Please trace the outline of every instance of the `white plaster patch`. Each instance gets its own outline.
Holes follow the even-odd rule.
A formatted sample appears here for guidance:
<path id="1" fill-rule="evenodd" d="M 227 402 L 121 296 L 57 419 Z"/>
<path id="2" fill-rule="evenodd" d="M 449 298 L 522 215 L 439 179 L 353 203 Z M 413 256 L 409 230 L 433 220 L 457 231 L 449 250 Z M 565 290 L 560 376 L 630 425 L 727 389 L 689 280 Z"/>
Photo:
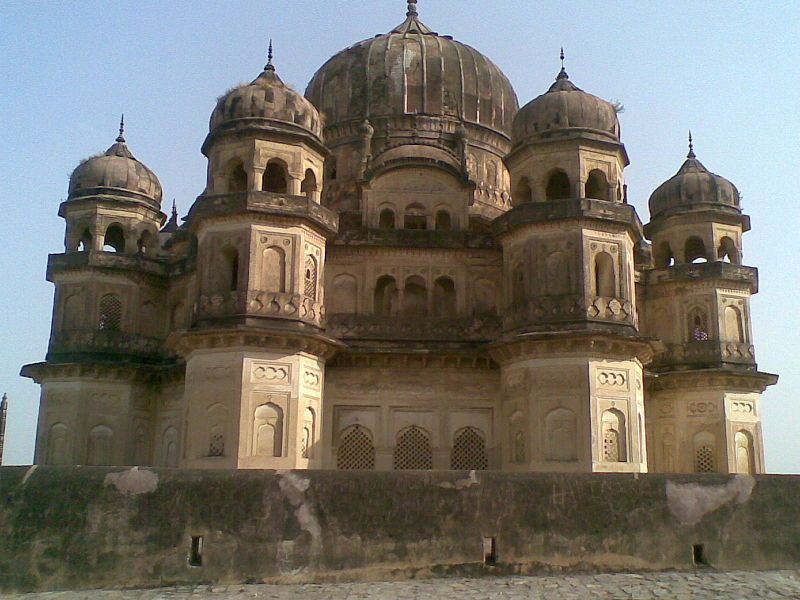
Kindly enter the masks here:
<path id="1" fill-rule="evenodd" d="M 732 480 L 723 485 L 703 485 L 694 483 L 680 484 L 667 481 L 666 486 L 667 502 L 671 512 L 685 525 L 694 525 L 701 521 L 704 516 L 731 502 L 742 504 L 748 500 L 755 485 L 755 479 L 749 475 L 736 475 Z"/>
<path id="2" fill-rule="evenodd" d="M 454 483 L 448 482 L 443 482 L 439 484 L 439 488 L 440 487 L 448 489 L 453 489 L 460 490 L 471 487 L 480 483 L 477 478 L 476 472 L 475 470 L 471 470 L 467 478 L 458 480 Z"/>
<path id="3" fill-rule="evenodd" d="M 27 470 L 21 482 L 21 485 L 25 485 L 36 469 L 38 465 L 31 465 Z"/>
<path id="4" fill-rule="evenodd" d="M 322 549 L 321 527 L 314 511 L 313 505 L 305 500 L 305 493 L 310 486 L 310 479 L 288 470 L 279 470 L 275 473 L 279 476 L 279 486 L 284 496 L 295 509 L 295 516 L 301 529 L 311 535 L 311 554 L 309 564 L 314 565 Z"/>
<path id="5" fill-rule="evenodd" d="M 132 467 L 130 470 L 107 474 L 104 481 L 104 486 L 113 485 L 118 491 L 124 495 L 138 495 L 154 492 L 158 486 L 158 476 L 155 472 L 147 470 L 141 470 L 137 467 Z"/>

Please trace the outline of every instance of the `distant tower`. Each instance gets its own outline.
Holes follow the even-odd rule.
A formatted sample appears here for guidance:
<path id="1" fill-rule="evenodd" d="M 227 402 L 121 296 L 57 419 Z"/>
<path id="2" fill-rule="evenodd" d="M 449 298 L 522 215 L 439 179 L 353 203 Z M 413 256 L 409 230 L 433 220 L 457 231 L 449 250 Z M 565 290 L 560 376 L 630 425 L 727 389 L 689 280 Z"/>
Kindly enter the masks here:
<path id="1" fill-rule="evenodd" d="M 0 465 L 2 465 L 3 461 L 4 441 L 7 417 L 7 404 L 8 406 L 7 394 L 4 393 L 0 402 Z"/>
<path id="2" fill-rule="evenodd" d="M 501 364 L 504 398 L 502 419 L 509 435 L 503 468 L 540 471 L 602 471 L 641 472 L 647 470 L 644 431 L 643 366 L 653 355 L 649 343 L 639 336 L 635 293 L 636 249 L 643 237 L 638 217 L 623 197 L 623 170 L 628 162 L 614 105 L 575 87 L 563 67 L 549 90 L 520 109 L 514 121 L 513 149 L 506 159 L 514 188 L 514 207 L 494 221 L 495 234 L 502 245 L 506 288 L 503 336 L 493 344 L 493 356 Z"/>
<path id="3" fill-rule="evenodd" d="M 690 133 L 688 156 L 676 175 L 657 188 L 649 199 L 651 220 L 644 230 L 652 242 L 655 268 L 645 272 L 645 331 L 666 345 L 650 367 L 657 376 L 648 380 L 647 417 L 652 469 L 659 472 L 719 472 L 760 473 L 765 471 L 761 421 L 760 392 L 777 381 L 777 376 L 759 372 L 755 361 L 750 312 L 750 298 L 758 289 L 757 269 L 742 265 L 742 234 L 750 229 L 750 219 L 741 212 L 739 192 L 730 181 L 707 170 L 696 157 Z"/>

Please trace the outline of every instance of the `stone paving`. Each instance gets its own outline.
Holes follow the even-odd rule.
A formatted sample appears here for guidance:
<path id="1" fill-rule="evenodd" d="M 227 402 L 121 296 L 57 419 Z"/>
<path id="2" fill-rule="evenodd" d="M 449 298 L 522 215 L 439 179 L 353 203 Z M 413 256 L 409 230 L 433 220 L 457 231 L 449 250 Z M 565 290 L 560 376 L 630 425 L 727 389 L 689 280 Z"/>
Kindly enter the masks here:
<path id="1" fill-rule="evenodd" d="M 451 578 L 389 582 L 273 585 L 188 586 L 147 590 L 64 592 L 6 595 L 0 597 L 17 600 L 178 600 L 204 598 L 215 600 L 245 600 L 250 599 L 273 600 L 299 599 L 304 600 L 348 600 L 369 599 L 410 600 L 414 599 L 507 600 L 653 599 L 688 600 L 775 598 L 800 599 L 800 571 L 740 572 L 721 573 L 708 571 L 696 573 L 613 574 L 479 578 Z"/>

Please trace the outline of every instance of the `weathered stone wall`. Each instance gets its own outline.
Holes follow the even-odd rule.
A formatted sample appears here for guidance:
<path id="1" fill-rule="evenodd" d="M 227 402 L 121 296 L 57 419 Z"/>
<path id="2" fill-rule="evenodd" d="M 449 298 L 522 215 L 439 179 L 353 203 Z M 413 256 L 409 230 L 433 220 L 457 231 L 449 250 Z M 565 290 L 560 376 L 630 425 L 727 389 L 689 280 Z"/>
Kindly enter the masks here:
<path id="1" fill-rule="evenodd" d="M 570 569 L 609 570 L 687 569 L 693 565 L 693 545 L 703 544 L 703 559 L 718 569 L 800 568 L 800 476 L 680 476 L 601 474 L 582 475 L 439 472 L 229 471 L 191 471 L 77 467 L 0 468 L 0 591 L 163 585 L 176 582 L 236 582 L 272 580 L 367 578 L 489 571 L 499 573 Z M 498 566 L 484 566 L 485 537 L 494 538 Z M 202 536 L 201 566 L 189 566 L 193 536 Z"/>

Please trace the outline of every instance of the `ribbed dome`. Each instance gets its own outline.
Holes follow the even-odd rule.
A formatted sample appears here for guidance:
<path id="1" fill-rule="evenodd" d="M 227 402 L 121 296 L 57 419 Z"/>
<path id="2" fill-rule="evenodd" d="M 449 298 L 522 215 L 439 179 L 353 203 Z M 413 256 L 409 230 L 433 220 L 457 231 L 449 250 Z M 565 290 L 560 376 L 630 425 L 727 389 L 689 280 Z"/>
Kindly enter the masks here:
<path id="1" fill-rule="evenodd" d="M 301 95 L 285 84 L 276 73 L 270 61 L 264 70 L 252 83 L 235 88 L 219 99 L 210 119 L 210 131 L 214 132 L 221 128 L 235 128 L 239 126 L 257 126 L 262 123 L 295 132 L 307 131 L 319 139 L 321 132 L 321 126 L 319 114 L 314 106 Z"/>
<path id="2" fill-rule="evenodd" d="M 406 20 L 390 32 L 358 43 L 333 56 L 316 73 L 307 87 L 305 96 L 322 112 L 327 127 L 350 121 L 374 120 L 381 117 L 420 115 L 439 117 L 481 125 L 509 137 L 513 118 L 518 108 L 517 97 L 509 81 L 496 65 L 478 51 L 447 36 L 441 36 L 431 30 L 419 20 L 415 2 L 410 2 Z"/>
<path id="3" fill-rule="evenodd" d="M 550 136 L 554 131 L 581 130 L 619 142 L 620 128 L 615 108 L 612 104 L 598 97 L 583 91 L 570 81 L 566 71 L 562 68 L 555 82 L 546 93 L 539 96 L 519 110 L 513 124 L 513 141 L 515 145 L 530 140 Z"/>
<path id="4" fill-rule="evenodd" d="M 69 200 L 92 195 L 116 195 L 142 197 L 160 207 L 162 196 L 161 184 L 153 171 L 134 157 L 126 145 L 121 126 L 120 133 L 115 142 L 105 153 L 85 160 L 74 170 L 70 178 L 68 196 Z"/>
<path id="5" fill-rule="evenodd" d="M 685 162 L 674 176 L 662 184 L 654 191 L 649 200 L 649 205 L 651 220 L 657 217 L 665 217 L 676 212 L 706 205 L 715 205 L 720 208 L 726 208 L 740 213 L 740 196 L 736 187 L 728 180 L 707 170 L 705 166 L 698 160 L 690 146 L 690 151 Z"/>

